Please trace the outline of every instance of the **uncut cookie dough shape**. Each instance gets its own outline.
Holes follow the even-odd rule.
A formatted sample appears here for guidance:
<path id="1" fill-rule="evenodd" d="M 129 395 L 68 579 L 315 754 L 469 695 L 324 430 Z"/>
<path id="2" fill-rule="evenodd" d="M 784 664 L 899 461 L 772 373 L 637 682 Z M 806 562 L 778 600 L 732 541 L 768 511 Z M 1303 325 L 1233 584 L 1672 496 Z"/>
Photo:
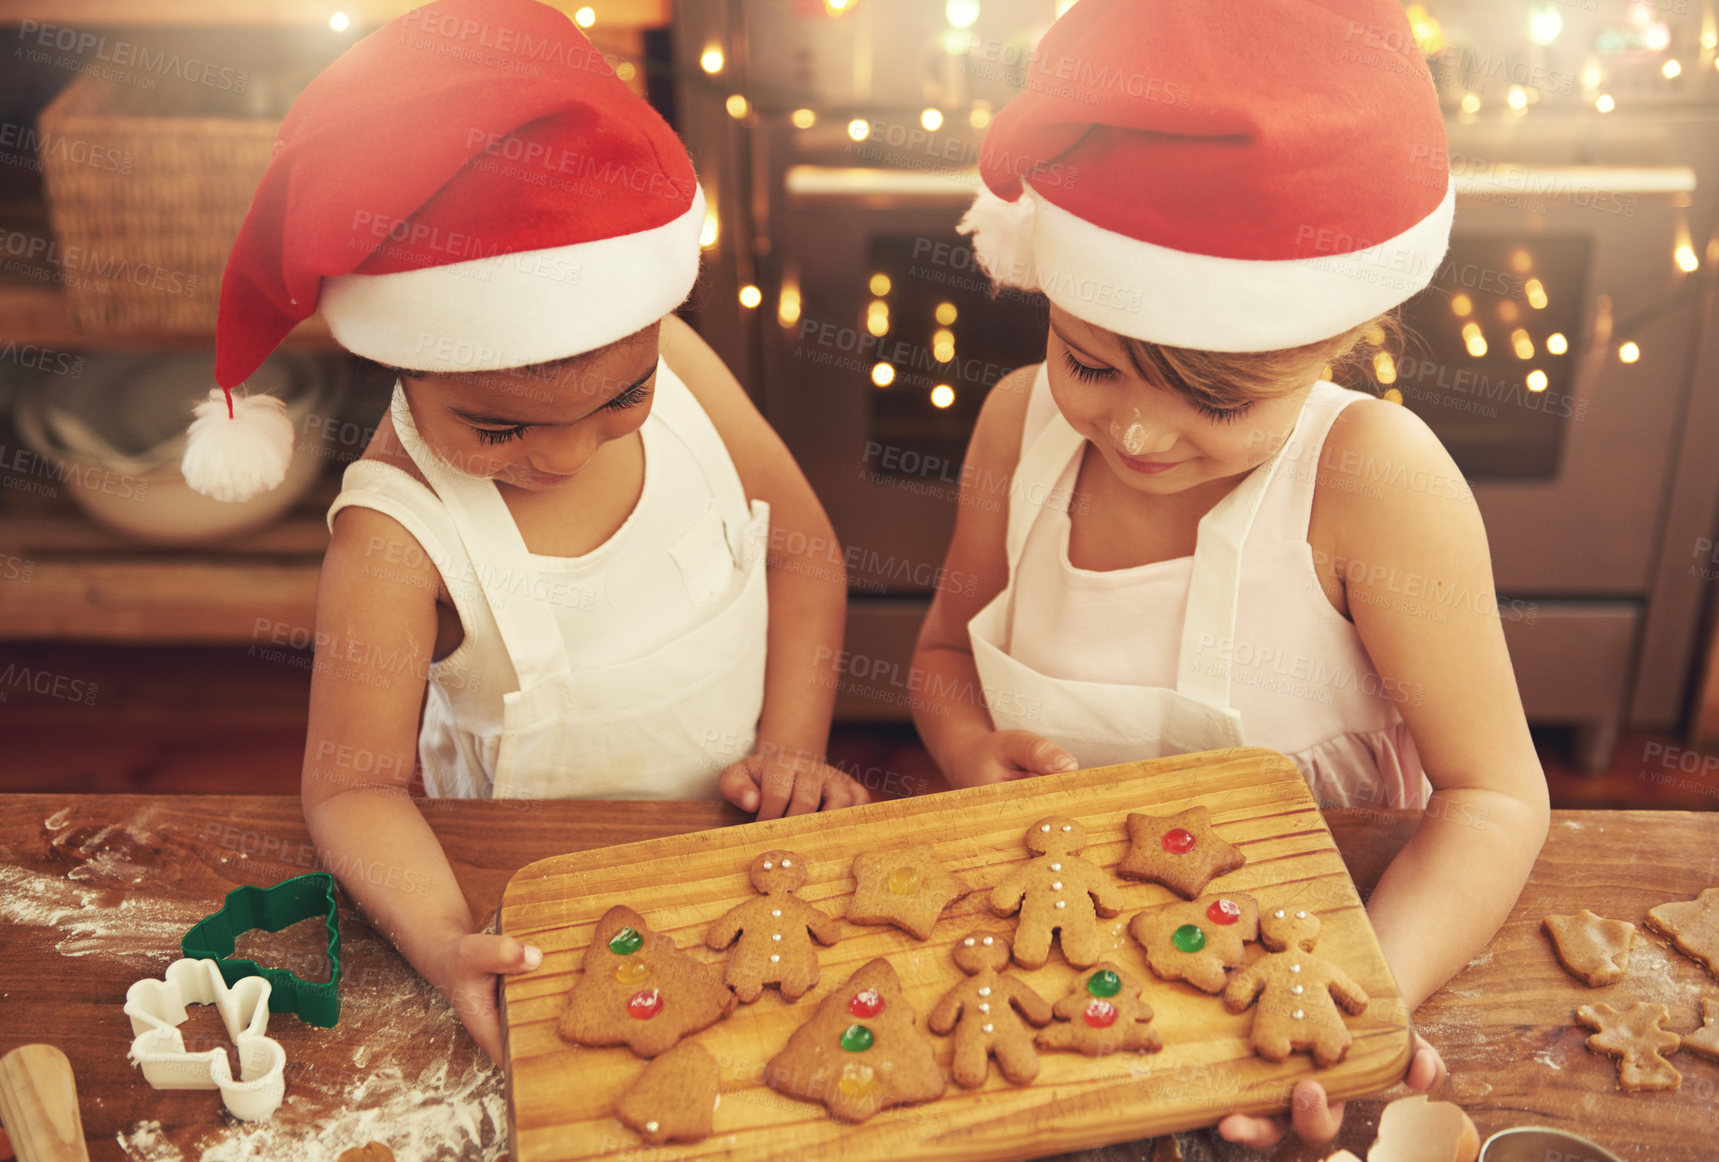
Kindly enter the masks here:
<path id="1" fill-rule="evenodd" d="M 1568 972 L 1592 988 L 1614 983 L 1626 975 L 1629 956 L 1636 933 L 1635 925 L 1622 921 L 1607 919 L 1587 909 L 1572 915 L 1547 915 L 1542 923 L 1552 942 L 1559 961 Z"/>
<path id="2" fill-rule="evenodd" d="M 1605 1004 L 1584 1005 L 1577 1008 L 1575 1014 L 1579 1023 L 1597 1031 L 1586 1041 L 1589 1050 L 1617 1058 L 1619 1086 L 1628 1093 L 1649 1090 L 1674 1090 L 1680 1087 L 1681 1075 L 1662 1055 L 1677 1052 L 1682 1042 L 1679 1035 L 1662 1027 L 1668 1016 L 1667 1005 L 1636 1002 L 1624 1011 Z"/>
<path id="3" fill-rule="evenodd" d="M 1703 997 L 1701 1004 L 1703 1023 L 1702 1027 L 1688 1034 L 1682 1035 L 1682 1047 L 1699 1054 L 1719 1060 L 1719 1000 Z"/>
<path id="4" fill-rule="evenodd" d="M 1183 980 L 1210 994 L 1222 993 L 1228 981 L 1228 970 L 1244 963 L 1244 943 L 1259 939 L 1259 911 L 1256 899 L 1244 893 L 1217 893 L 1143 910 L 1131 920 L 1128 931 L 1144 950 L 1151 971 L 1164 981 Z"/>
<path id="5" fill-rule="evenodd" d="M 992 910 L 1004 916 L 1020 912 L 1012 953 L 1017 964 L 1030 969 L 1041 968 L 1048 960 L 1052 937 L 1055 932 L 1067 963 L 1082 968 L 1092 965 L 1104 953 L 1096 922 L 1099 916 L 1114 916 L 1122 907 L 1119 893 L 1099 866 L 1076 855 L 1086 844 L 1086 828 L 1076 820 L 1050 816 L 1037 822 L 1026 832 L 1025 843 L 1036 857 L 1004 878 L 993 890 L 990 899 Z"/>
<path id="6" fill-rule="evenodd" d="M 1088 1056 L 1103 1056 L 1123 1049 L 1156 1053 L 1163 1047 L 1160 1036 L 1146 1024 L 1154 1018 L 1153 1008 L 1141 999 L 1142 985 L 1112 962 L 1100 962 L 1077 977 L 1068 993 L 1052 1009 L 1057 1021 L 1039 1032 L 1035 1041 L 1040 1048 L 1078 1051 Z"/>
<path id="7" fill-rule="evenodd" d="M 916 1014 L 902 995 L 899 979 L 887 961 L 880 958 L 868 962 L 823 1000 L 808 1021 L 792 1034 L 785 1048 L 768 1063 L 764 1083 L 779 1092 L 822 1104 L 838 1119 L 859 1123 L 886 1107 L 933 1100 L 945 1093 L 946 1080 L 936 1060 L 933 1041 L 916 1025 Z"/>
<path id="8" fill-rule="evenodd" d="M 700 1043 L 687 1041 L 653 1059 L 642 1074 L 622 1096 L 614 1112 L 618 1120 L 638 1132 L 646 1143 L 657 1146 L 671 1141 L 697 1141 L 709 1136 L 713 1129 L 714 1113 L 719 1101 L 719 1070 L 715 1058 Z"/>
<path id="9" fill-rule="evenodd" d="M 1310 1049 L 1316 1065 L 1324 1068 L 1342 1061 L 1353 1041 L 1338 1007 L 1356 1016 L 1364 1010 L 1369 998 L 1363 989 L 1335 964 L 1312 953 L 1321 926 L 1317 917 L 1307 911 L 1278 908 L 1261 917 L 1261 940 L 1274 951 L 1233 974 L 1223 996 L 1227 1007 L 1238 1014 L 1258 1002 L 1252 1030 L 1252 1044 L 1260 1057 L 1279 1063 L 1298 1049 Z"/>
<path id="10" fill-rule="evenodd" d="M 1194 806 L 1174 815 L 1161 817 L 1135 813 L 1127 817 L 1130 845 L 1116 866 L 1116 873 L 1124 878 L 1164 884 L 1179 895 L 1190 899 L 1200 894 L 1213 878 L 1240 868 L 1247 862 L 1242 850 L 1218 836 L 1210 823 L 1210 812 L 1205 806 Z"/>
<path id="11" fill-rule="evenodd" d="M 954 1029 L 952 1076 L 964 1088 L 982 1087 L 988 1076 L 990 1058 L 994 1056 L 1001 1074 L 1013 1084 L 1027 1084 L 1037 1076 L 1040 1067 L 1032 1034 L 1026 1026 L 1045 1026 L 1053 1017 L 1051 1005 L 1021 979 L 1003 974 L 1010 961 L 1010 942 L 1006 935 L 976 931 L 963 938 L 954 948 L 955 963 L 968 977 L 945 994 L 928 1016 L 927 1024 L 934 1033 L 947 1034 Z"/>
<path id="12" fill-rule="evenodd" d="M 795 852 L 767 851 L 755 859 L 749 869 L 750 884 L 760 895 L 733 908 L 711 925 L 706 934 L 706 944 L 717 951 L 735 944 L 727 963 L 725 979 L 741 1003 L 756 1001 L 766 984 L 777 984 L 784 999 L 793 1002 L 816 985 L 821 971 L 812 937 L 825 946 L 835 944 L 840 934 L 838 921 L 793 895 L 807 879 L 806 861 Z"/>
<path id="13" fill-rule="evenodd" d="M 847 920 L 859 924 L 891 924 L 925 941 L 945 909 L 970 890 L 964 882 L 941 867 L 929 846 L 922 845 L 894 850 L 862 853 L 851 864 L 857 886 L 847 908 Z"/>
<path id="14" fill-rule="evenodd" d="M 716 970 L 679 951 L 670 937 L 651 932 L 640 915 L 626 906 L 616 906 L 603 915 L 582 961 L 583 972 L 572 987 L 569 1003 L 557 1026 L 562 1039 L 585 1046 L 625 1045 L 640 1057 L 653 1057 L 673 1047 L 681 1038 L 716 1023 L 732 1009 L 735 1001 Z"/>
<path id="15" fill-rule="evenodd" d="M 1702 964 L 1710 975 L 1719 978 L 1719 888 L 1710 888 L 1703 891 L 1695 900 L 1664 903 L 1650 910 L 1647 919 L 1647 926 L 1669 938 L 1680 951 Z"/>

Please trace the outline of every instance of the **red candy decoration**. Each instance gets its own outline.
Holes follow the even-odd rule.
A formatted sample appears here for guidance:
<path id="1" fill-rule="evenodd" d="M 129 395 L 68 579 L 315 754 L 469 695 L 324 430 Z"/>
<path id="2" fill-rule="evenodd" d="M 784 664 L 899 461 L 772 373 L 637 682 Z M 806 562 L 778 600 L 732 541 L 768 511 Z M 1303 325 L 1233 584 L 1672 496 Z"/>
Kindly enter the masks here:
<path id="1" fill-rule="evenodd" d="M 851 1015 L 861 1018 L 873 1018 L 884 1009 L 884 1002 L 876 989 L 865 989 L 855 994 L 850 1000 L 848 1010 Z"/>
<path id="2" fill-rule="evenodd" d="M 663 1003 L 658 989 L 653 988 L 640 991 L 632 996 L 627 1003 L 627 1011 L 631 1017 L 642 1020 L 652 1018 L 662 1010 Z"/>
<path id="3" fill-rule="evenodd" d="M 1192 850 L 1196 843 L 1195 838 L 1188 830 L 1180 828 L 1172 828 L 1164 834 L 1161 841 L 1164 850 L 1172 854 L 1184 854 Z"/>
<path id="4" fill-rule="evenodd" d="M 1236 923 L 1241 915 L 1241 909 L 1235 902 L 1226 898 L 1220 898 L 1212 903 L 1206 913 L 1207 917 L 1215 923 L 1226 926 Z"/>
<path id="5" fill-rule="evenodd" d="M 1095 998 L 1087 1006 L 1083 1013 L 1083 1017 L 1087 1025 L 1094 1028 L 1107 1028 L 1114 1024 L 1118 1015 L 1116 1007 L 1110 1002 Z"/>

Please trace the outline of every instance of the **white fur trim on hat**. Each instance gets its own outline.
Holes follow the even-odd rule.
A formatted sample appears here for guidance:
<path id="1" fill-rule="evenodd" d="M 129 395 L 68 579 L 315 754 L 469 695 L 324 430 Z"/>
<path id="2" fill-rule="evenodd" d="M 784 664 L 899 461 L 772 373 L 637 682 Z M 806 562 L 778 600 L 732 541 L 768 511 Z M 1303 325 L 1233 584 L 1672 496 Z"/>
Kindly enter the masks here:
<path id="1" fill-rule="evenodd" d="M 669 314 L 687 298 L 698 276 L 705 202 L 701 187 L 684 213 L 664 225 L 631 234 L 565 246 L 513 253 L 417 270 L 376 275 L 350 274 L 325 279 L 319 305 L 335 339 L 352 352 L 390 366 L 425 372 L 463 372 L 507 369 L 568 358 L 618 341 Z"/>
<path id="2" fill-rule="evenodd" d="M 1412 297 L 1430 283 L 1446 253 L 1455 203 L 1454 178 L 1441 202 L 1431 213 L 1396 236 L 1362 248 L 1307 259 L 1251 260 L 1196 254 L 1160 246 L 1102 228 L 1049 202 L 1023 183 L 1022 210 L 983 189 L 961 226 L 973 235 L 976 255 L 998 283 L 1042 290 L 1052 302 L 1082 320 L 1129 337 L 1183 348 L 1235 352 L 1278 350 L 1320 341 L 1359 325 Z M 1339 236 L 1329 241 L 1334 251 L 1357 241 Z M 1030 231 L 1031 259 L 1023 258 L 1022 243 Z M 988 197 L 1009 212 L 982 205 Z"/>

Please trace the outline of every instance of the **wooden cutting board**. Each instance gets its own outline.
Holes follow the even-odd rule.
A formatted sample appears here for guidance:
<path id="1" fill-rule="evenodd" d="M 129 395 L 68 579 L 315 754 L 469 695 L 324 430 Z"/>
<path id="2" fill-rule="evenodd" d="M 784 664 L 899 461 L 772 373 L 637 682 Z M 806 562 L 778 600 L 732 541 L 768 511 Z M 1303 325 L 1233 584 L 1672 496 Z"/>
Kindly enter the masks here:
<path id="1" fill-rule="evenodd" d="M 1200 753 L 876 804 L 829 814 L 761 822 L 555 857 L 521 868 L 504 890 L 498 928 L 543 950 L 541 968 L 505 979 L 503 1013 L 513 1162 L 555 1162 L 588 1158 L 844 1160 L 919 1158 L 1003 1162 L 1127 1141 L 1213 1123 L 1226 1113 L 1281 1111 L 1296 1080 L 1316 1075 L 1336 1099 L 1376 1092 L 1402 1078 L 1412 1054 L 1408 1018 L 1352 883 L 1307 787 L 1294 766 L 1278 752 L 1247 748 Z M 1355 1040 L 1343 1063 L 1318 1071 L 1303 1052 L 1276 1066 L 1253 1055 L 1247 1038 L 1254 1013 L 1229 1014 L 1219 998 L 1154 977 L 1125 927 L 1139 909 L 1177 899 L 1163 886 L 1118 880 L 1126 907 L 1100 924 L 1114 961 L 1143 981 L 1165 1049 L 1155 1054 L 1121 1053 L 1097 1059 L 1046 1051 L 1035 1083 L 1015 1088 L 996 1074 L 978 1091 L 951 1086 L 937 1102 L 885 1110 L 858 1126 L 837 1122 L 818 1105 L 779 1095 L 762 1084 L 764 1067 L 827 994 L 874 956 L 889 959 L 920 1022 L 962 975 L 952 961 L 951 946 L 974 927 L 1013 931 L 1014 921 L 989 912 L 988 889 L 1030 856 L 1022 841 L 1027 827 L 1047 815 L 1071 815 L 1086 824 L 1090 840 L 1082 855 L 1108 870 L 1126 849 L 1125 817 L 1133 810 L 1167 815 L 1196 803 L 1208 806 L 1218 833 L 1245 851 L 1249 863 L 1207 888 L 1252 893 L 1263 908 L 1295 907 L 1317 912 L 1324 925 L 1316 951 L 1345 969 L 1373 998 L 1364 1015 L 1347 1019 Z M 651 1148 L 610 1114 L 619 1097 L 645 1068 L 628 1050 L 578 1048 L 560 1040 L 556 1027 L 598 919 L 613 905 L 626 904 L 700 960 L 720 964 L 725 955 L 703 947 L 706 928 L 731 907 L 753 896 L 745 871 L 767 849 L 789 849 L 805 856 L 811 877 L 799 897 L 840 918 L 854 886 L 849 863 L 860 852 L 931 843 L 944 866 L 979 889 L 952 906 L 923 944 L 899 929 L 843 923 L 840 943 L 820 950 L 820 985 L 794 1005 L 773 991 L 696 1036 L 722 1067 L 714 1135 L 700 1143 Z M 1055 950 L 1048 965 L 1021 975 L 1054 1004 L 1077 974 Z M 947 1068 L 953 1040 L 938 1037 L 938 1059 Z"/>

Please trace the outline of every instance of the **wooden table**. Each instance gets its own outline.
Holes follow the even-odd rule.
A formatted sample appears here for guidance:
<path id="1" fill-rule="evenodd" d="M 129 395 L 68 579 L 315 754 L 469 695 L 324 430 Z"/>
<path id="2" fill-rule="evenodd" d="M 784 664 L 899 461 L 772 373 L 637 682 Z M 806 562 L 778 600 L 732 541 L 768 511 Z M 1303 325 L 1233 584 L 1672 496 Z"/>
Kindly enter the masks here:
<path id="1" fill-rule="evenodd" d="M 288 1054 L 286 1102 L 272 1121 L 246 1125 L 227 1117 L 213 1091 L 153 1091 L 125 1060 L 131 1032 L 120 1008 L 129 983 L 161 972 L 178 954 L 178 938 L 238 883 L 268 884 L 317 868 L 296 797 L 0 795 L 0 1053 L 35 1040 L 58 1044 L 73 1061 L 92 1158 L 174 1162 L 181 1158 L 329 1159 L 370 1139 L 412 1142 L 400 1162 L 501 1158 L 506 1148 L 503 1082 L 440 1000 L 342 901 L 343 1012 L 338 1028 L 316 1030 L 283 1013 L 269 1027 Z M 1443 1053 L 1453 1075 L 1440 1097 L 1463 1104 L 1485 1135 L 1514 1125 L 1539 1124 L 1571 1128 L 1629 1157 L 1668 1162 L 1711 1157 L 1718 1064 L 1683 1052 L 1673 1059 L 1685 1079 L 1680 1093 L 1628 1097 L 1616 1091 L 1613 1064 L 1587 1052 L 1570 1010 L 1593 999 L 1621 1005 L 1640 998 L 1669 1003 L 1672 1029 L 1694 1029 L 1700 992 L 1719 997 L 1719 985 L 1645 929 L 1625 983 L 1590 991 L 1560 971 L 1538 926 L 1542 914 L 1585 907 L 1639 924 L 1652 904 L 1696 896 L 1719 872 L 1719 815 L 1665 812 L 1558 812 L 1531 884 L 1492 946 L 1417 1013 L 1417 1024 Z M 548 855 L 741 822 L 745 817 L 721 804 L 438 801 L 424 804 L 477 916 L 488 916 L 513 870 Z M 1326 816 L 1357 884 L 1365 894 L 1416 825 L 1412 813 L 1337 809 Z M 1292 1142 L 1267 1154 L 1184 1139 L 1189 1158 L 1310 1160 L 1342 1145 L 1366 1156 L 1382 1100 L 1353 1102 L 1339 1143 L 1316 1151 Z M 313 933 L 303 924 L 276 936 L 245 939 L 239 948 L 312 976 L 320 967 Z M 212 1012 L 198 1007 L 185 1028 L 192 1049 L 225 1042 Z M 1152 1156 L 1145 1143 L 1071 1156 L 1070 1162 L 1114 1162 Z M 346 873 L 402 882 L 395 868 L 354 866 Z"/>

